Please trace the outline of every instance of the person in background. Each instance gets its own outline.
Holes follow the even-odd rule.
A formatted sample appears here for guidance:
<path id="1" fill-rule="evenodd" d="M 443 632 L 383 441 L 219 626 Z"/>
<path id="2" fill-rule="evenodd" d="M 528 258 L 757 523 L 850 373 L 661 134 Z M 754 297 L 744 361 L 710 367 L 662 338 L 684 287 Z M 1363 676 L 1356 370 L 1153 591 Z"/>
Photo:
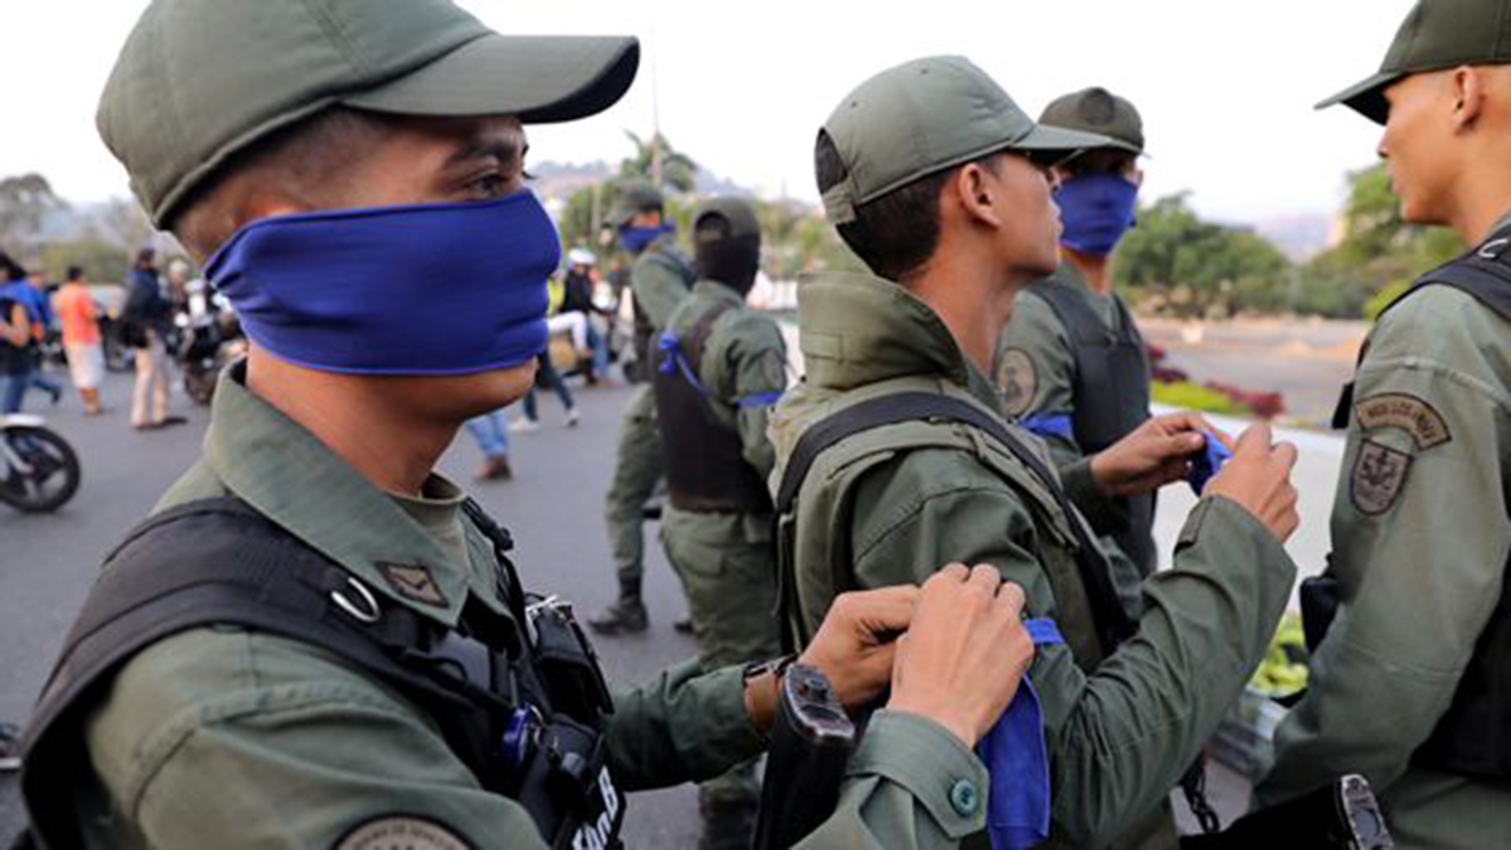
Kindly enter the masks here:
<path id="1" fill-rule="evenodd" d="M 164 296 L 155 262 L 155 250 L 149 247 L 141 250 L 138 254 L 129 277 L 129 295 L 122 315 L 131 331 L 136 349 L 136 375 L 131 413 L 131 423 L 134 428 L 145 431 L 185 423 L 186 418 L 170 414 L 170 398 L 168 360 L 165 342 L 171 321 L 172 305 L 168 298 Z"/>
<path id="2" fill-rule="evenodd" d="M 100 331 L 93 299 L 87 287 L 87 282 L 83 269 L 74 265 L 67 270 L 66 282 L 56 296 L 56 310 L 73 385 L 79 393 L 87 415 L 94 416 L 103 412 L 99 395 L 99 387 L 103 373 L 103 356 Z"/>
<path id="3" fill-rule="evenodd" d="M 46 375 L 43 354 L 43 345 L 56 328 L 56 322 L 48 294 L 45 274 L 40 269 L 33 269 L 28 275 L 26 284 L 20 291 L 26 304 L 32 324 L 32 369 L 27 389 L 41 389 L 51 396 L 52 404 L 60 402 L 62 392 L 61 382 Z"/>
<path id="4" fill-rule="evenodd" d="M 593 295 L 599 280 L 595 254 L 584 248 L 575 248 L 568 252 L 568 266 L 564 281 L 563 299 L 559 310 L 561 314 L 580 313 L 586 321 L 587 344 L 592 353 L 591 368 L 586 377 L 587 385 L 595 386 L 608 381 L 609 359 L 609 330 L 599 331 L 592 319 L 595 315 L 604 317 L 609 322 L 613 321 L 614 311 L 601 308 L 594 302 Z"/>
<path id="5" fill-rule="evenodd" d="M 16 296 L 16 285 L 24 286 L 25 270 L 7 255 L 0 251 L 0 271 L 7 282 L 0 285 L 0 414 L 18 413 L 29 378 L 31 360 L 29 349 L 31 338 L 31 325 L 25 305 Z"/>
<path id="6" fill-rule="evenodd" d="M 501 408 L 467 420 L 465 426 L 477 444 L 485 459 L 483 465 L 474 476 L 474 480 L 481 482 L 512 480 L 513 474 L 509 459 L 509 443 L 507 422 Z"/>

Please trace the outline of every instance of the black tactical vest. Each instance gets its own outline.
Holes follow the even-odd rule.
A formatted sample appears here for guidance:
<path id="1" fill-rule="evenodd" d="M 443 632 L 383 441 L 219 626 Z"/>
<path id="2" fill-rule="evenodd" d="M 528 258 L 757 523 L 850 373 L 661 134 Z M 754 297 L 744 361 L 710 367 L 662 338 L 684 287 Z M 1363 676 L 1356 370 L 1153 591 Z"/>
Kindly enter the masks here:
<path id="1" fill-rule="evenodd" d="M 1511 563 L 1506 564 L 1499 601 L 1477 643 L 1449 707 L 1427 740 L 1413 755 L 1413 762 L 1424 767 L 1467 776 L 1511 780 Z M 1426 274 L 1381 312 L 1381 316 L 1428 286 L 1441 285 L 1461 290 L 1511 322 L 1511 226 L 1494 233 L 1485 243 L 1447 264 Z M 1320 642 L 1336 610 L 1336 599 L 1317 599 L 1331 594 L 1336 597 L 1336 581 L 1325 575 L 1309 587 L 1313 601 L 1306 626 L 1310 642 Z M 1353 405 L 1353 383 L 1345 386 L 1334 420 L 1334 427 L 1347 428 Z"/>
<path id="2" fill-rule="evenodd" d="M 1065 328 L 1071 344 L 1074 361 L 1072 425 L 1076 443 L 1088 455 L 1103 451 L 1150 418 L 1150 366 L 1146 345 L 1122 299 L 1115 298 L 1119 331 L 1109 330 L 1078 285 L 1050 279 L 1031 290 L 1048 303 Z M 1152 534 L 1155 504 L 1155 493 L 1114 500 L 1127 520 L 1123 527 L 1112 530 L 1112 535 L 1145 577 L 1157 567 L 1157 551 Z"/>
<path id="3" fill-rule="evenodd" d="M 467 503 L 467 516 L 496 545 L 498 594 L 509 603 L 503 615 L 471 599 L 453 630 L 395 604 L 385 604 L 356 578 L 234 497 L 191 502 L 158 514 L 139 526 L 109 557 L 66 641 L 26 733 L 21 788 L 31 819 L 31 839 L 44 850 L 73 850 L 83 845 L 70 798 L 90 763 L 80 726 L 120 670 L 139 651 L 168 636 L 211 624 L 234 624 L 316 645 L 403 694 L 437 723 L 449 747 L 487 790 L 519 801 L 553 848 L 618 848 L 625 801 L 609 774 L 603 729 L 613 706 L 595 656 L 566 604 L 526 595 L 507 556 L 511 539 L 473 503 Z"/>
<path id="4" fill-rule="evenodd" d="M 643 368 L 641 374 L 645 376 L 642 380 L 651 377 L 658 361 L 656 356 L 657 336 L 659 332 L 643 309 L 637 296 L 633 302 L 635 352 Z M 690 291 L 696 280 L 696 274 L 689 262 L 674 248 L 650 247 L 647 252 L 656 252 L 670 260 L 681 276 L 686 288 Z M 632 295 L 634 293 L 633 270 L 630 279 Z"/>
<path id="5" fill-rule="evenodd" d="M 747 513 L 769 515 L 772 509 L 771 497 L 761 474 L 744 459 L 742 442 L 738 430 L 716 417 L 712 400 L 698 378 L 699 364 L 715 322 L 738 305 L 720 302 L 701 314 L 685 337 L 678 337 L 669 329 L 662 335 L 664 360 L 653 378 L 669 501 L 678 509 L 692 512 Z"/>

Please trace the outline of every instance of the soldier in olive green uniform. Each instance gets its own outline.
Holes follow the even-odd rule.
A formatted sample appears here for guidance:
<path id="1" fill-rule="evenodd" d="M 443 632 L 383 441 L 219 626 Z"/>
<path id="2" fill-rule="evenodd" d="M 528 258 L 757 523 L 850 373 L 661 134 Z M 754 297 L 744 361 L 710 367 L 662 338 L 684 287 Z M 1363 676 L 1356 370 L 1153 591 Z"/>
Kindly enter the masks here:
<path id="1" fill-rule="evenodd" d="M 1101 134 L 1111 140 L 1107 147 L 1087 151 L 1061 166 L 1061 184 L 1055 195 L 1064 228 L 1060 238 L 1062 261 L 1058 272 L 1024 290 L 1017 298 L 1012 319 L 998 343 L 995 371 L 1006 413 L 1046 441 L 1057 464 L 1062 467 L 1110 446 L 1149 418 L 1150 369 L 1145 343 L 1125 302 L 1112 288 L 1110 269 L 1115 244 L 1133 223 L 1136 199 L 1142 175 L 1136 163 L 1145 146 L 1141 118 L 1131 103 L 1098 87 L 1057 98 L 1040 116 L 1040 124 Z M 1115 568 L 1125 567 L 1130 559 L 1135 570 L 1120 569 L 1114 574 L 1123 596 L 1136 607 L 1139 583 L 1158 566 L 1152 531 L 1155 497 L 1152 493 L 1119 499 L 1106 517 L 1089 516 L 1110 551 L 1116 546 Z"/>
<path id="2" fill-rule="evenodd" d="M 1167 797 L 1252 673 L 1284 608 L 1295 570 L 1279 541 L 1295 528 L 1294 493 L 1287 482 L 1295 448 L 1269 445 L 1268 430 L 1257 426 L 1240 439 L 1235 460 L 1213 479 L 1180 536 L 1174 568 L 1144 582 L 1144 614 L 1121 647 L 1101 617 L 1121 612 L 1078 558 L 1095 549 L 1078 511 L 1057 496 L 1043 445 L 1022 430 L 1009 431 L 1018 451 L 980 427 L 927 414 L 852 434 L 817 455 L 788 513 L 785 481 L 778 491 L 787 603 L 798 639 L 807 640 L 839 591 L 919 581 L 942 558 L 992 563 L 1025 588 L 1033 616 L 1056 618 L 1067 645 L 1042 647 L 1031 670 L 1053 769 L 1051 842 L 1057 846 L 1174 846 Z M 1054 269 L 1057 237 L 1048 163 L 1079 149 L 1105 146 L 1102 137 L 1036 126 L 987 75 L 961 57 L 937 57 L 906 63 L 869 79 L 845 98 L 820 131 L 814 158 L 827 213 L 848 243 L 878 274 L 814 274 L 801 283 L 799 317 L 807 375 L 780 403 L 771 422 L 780 482 L 805 434 L 872 400 L 902 392 L 943 399 L 1000 419 L 999 394 L 985 373 L 1017 290 Z M 1193 432 L 1165 433 L 1155 419 L 1112 449 L 1064 470 L 1064 486 L 1086 503 L 1124 478 L 1172 479 L 1201 441 Z"/>
<path id="3" fill-rule="evenodd" d="M 770 540 L 771 504 L 766 482 L 775 459 L 766 433 L 769 410 L 786 388 L 786 351 L 780 328 L 770 316 L 743 306 L 760 264 L 760 228 L 753 208 L 738 198 L 719 198 L 700 204 L 691 217 L 698 283 L 671 316 L 659 344 L 662 360 L 654 377 L 669 502 L 662 519 L 661 537 L 669 559 L 684 584 L 703 669 L 711 670 L 772 657 L 781 651 L 776 611 L 776 575 Z M 700 786 L 700 803 L 706 820 L 702 847 L 748 848 L 761 788 L 753 762 Z"/>
<path id="4" fill-rule="evenodd" d="M 630 86 L 639 58 L 634 38 L 504 38 L 441 0 L 266 0 L 155 0 L 123 49 L 99 107 L 101 131 L 157 225 L 174 230 L 236 306 L 252 343 L 248 358 L 222 376 L 202 459 L 107 561 L 28 730 L 22 790 L 43 848 L 342 848 L 617 847 L 624 789 L 710 778 L 763 750 L 782 673 L 770 665 L 707 672 L 682 663 L 643 687 L 610 696 L 566 605 L 526 593 L 506 555 L 509 537 L 431 468 L 467 418 L 523 396 L 544 341 L 545 284 L 560 251 L 549 217 L 523 185 L 524 121 L 566 121 L 607 108 Z M 904 705 L 878 716 L 849 766 L 838 809 L 804 847 L 946 847 L 984 820 L 950 810 L 947 788 L 986 781 L 967 744 L 1005 708 L 1033 651 L 1019 619 L 1022 593 L 988 568 L 953 565 L 925 586 L 848 596 L 800 660 L 825 673 L 848 706 L 872 699 L 889 683 Z M 972 634 L 1008 647 L 966 659 L 937 647 L 969 645 Z M 907 645 L 885 643 L 885 634 L 906 630 Z"/>
<path id="5" fill-rule="evenodd" d="M 1303 586 L 1309 637 L 1328 629 L 1312 657 L 1309 690 L 1277 730 L 1274 767 L 1257 789 L 1257 803 L 1268 805 L 1296 796 L 1344 773 L 1361 773 L 1375 789 L 1399 848 L 1478 848 L 1506 846 L 1511 837 L 1511 603 L 1506 576 L 1511 527 L 1506 508 L 1511 469 L 1511 287 L 1505 251 L 1511 231 L 1511 44 L 1503 35 L 1511 4 L 1505 0 L 1424 0 L 1409 14 L 1377 75 L 1323 103 L 1344 103 L 1385 127 L 1379 152 L 1389 160 L 1406 221 L 1451 225 L 1472 249 L 1465 258 L 1433 271 L 1383 315 L 1369 335 L 1350 391 L 1340 402 L 1335 424 L 1349 431 L 1332 517 L 1333 548 L 1323 580 Z M 1335 594 L 1339 604 L 1330 626 L 1311 603 Z"/>
<path id="6" fill-rule="evenodd" d="M 655 399 L 650 386 L 638 387 L 623 415 L 615 472 L 606 500 L 606 520 L 619 586 L 618 599 L 589 623 L 597 632 L 608 635 L 646 630 L 649 618 L 642 599 L 644 539 L 642 529 L 646 504 L 650 501 L 663 474 Z M 695 277 L 688 262 L 676 249 L 674 229 L 664 223 L 664 200 L 661 192 L 647 181 L 633 180 L 621 187 L 609 220 L 618 231 L 621 246 L 634 257 L 630 272 L 630 285 L 634 300 L 636 354 L 642 370 L 649 371 L 656 360 L 655 343 L 678 304 L 686 298 Z"/>

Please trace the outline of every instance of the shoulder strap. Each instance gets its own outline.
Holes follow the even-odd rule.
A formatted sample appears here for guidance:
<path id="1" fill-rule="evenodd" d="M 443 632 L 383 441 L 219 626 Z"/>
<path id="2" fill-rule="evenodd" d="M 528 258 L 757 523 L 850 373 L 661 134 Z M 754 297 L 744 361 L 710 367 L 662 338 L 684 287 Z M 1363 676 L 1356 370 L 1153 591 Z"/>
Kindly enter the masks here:
<path id="1" fill-rule="evenodd" d="M 1051 470 L 1008 429 L 1004 422 L 976 405 L 938 393 L 902 392 L 865 401 L 842 410 L 808 428 L 798 442 L 784 470 L 777 493 L 776 510 L 778 516 L 790 513 L 803 481 L 818 456 L 827 449 L 854 434 L 889 425 L 928 419 L 955 421 L 975 427 L 995 439 L 1041 481 L 1065 515 L 1076 541 L 1076 564 L 1094 613 L 1098 634 L 1105 651 L 1110 654 L 1113 647 L 1132 634 L 1134 627 L 1118 600 L 1105 559 L 1086 530 Z"/>
<path id="2" fill-rule="evenodd" d="M 1486 241 L 1457 258 L 1425 274 L 1415 284 L 1389 304 L 1379 315 L 1383 315 L 1407 298 L 1429 285 L 1447 285 L 1464 291 L 1506 319 L 1511 320 L 1511 249 L 1511 225 L 1494 232 Z"/>
<path id="3" fill-rule="evenodd" d="M 1043 299 L 1051 308 L 1076 343 L 1099 342 L 1109 339 L 1111 335 L 1102 320 L 1080 294 L 1073 289 L 1072 285 L 1048 280 L 1028 291 Z"/>

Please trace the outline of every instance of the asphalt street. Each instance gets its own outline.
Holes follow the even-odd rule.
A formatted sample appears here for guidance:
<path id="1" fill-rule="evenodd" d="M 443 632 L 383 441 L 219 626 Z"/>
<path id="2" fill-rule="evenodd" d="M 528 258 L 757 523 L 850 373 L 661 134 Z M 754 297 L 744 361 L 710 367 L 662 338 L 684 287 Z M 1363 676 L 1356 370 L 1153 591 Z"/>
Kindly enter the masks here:
<path id="1" fill-rule="evenodd" d="M 195 460 L 208 414 L 176 395 L 176 410 L 189 416 L 190 425 L 153 432 L 139 433 L 128 426 L 129 376 L 110 376 L 103 392 L 109 415 L 86 419 L 73 396 L 50 408 L 43 393 L 31 395 L 28 411 L 40 413 L 77 448 L 84 470 L 83 484 L 75 500 L 53 515 L 27 516 L 0 506 L 0 719 L 24 722 L 69 624 L 109 548 L 147 513 L 162 492 Z M 513 435 L 514 481 L 473 485 L 470 478 L 482 457 L 464 432 L 441 460 L 440 471 L 466 486 L 512 532 L 517 543 L 516 560 L 528 586 L 572 599 L 582 615 L 595 612 L 616 594 L 602 521 L 603 496 L 611 476 L 620 415 L 631 389 L 575 389 L 583 415 L 579 427 L 563 428 L 562 410 L 553 395 L 541 396 L 542 431 Z M 692 639 L 673 632 L 670 623 L 685 612 L 681 592 L 655 538 L 656 525 L 646 526 L 648 565 L 645 591 L 653 622 L 648 634 L 595 642 L 611 681 L 624 683 L 645 679 L 666 665 L 695 654 Z M 1286 434 L 1301 441 L 1303 461 L 1297 475 L 1303 494 L 1303 515 L 1311 518 L 1290 548 L 1307 573 L 1321 565 L 1326 535 L 1325 521 L 1340 450 L 1335 438 Z M 691 786 L 635 795 L 627 815 L 627 840 L 631 847 L 692 847 L 696 833 L 696 796 Z M 1245 807 L 1246 784 L 1218 766 L 1210 779 L 1215 802 L 1225 822 Z M 1157 533 L 1167 552 L 1192 497 L 1171 487 L 1162 501 Z M 20 817 L 13 774 L 0 774 L 0 846 L 5 846 Z M 1189 829 L 1184 803 L 1175 808 Z"/>

